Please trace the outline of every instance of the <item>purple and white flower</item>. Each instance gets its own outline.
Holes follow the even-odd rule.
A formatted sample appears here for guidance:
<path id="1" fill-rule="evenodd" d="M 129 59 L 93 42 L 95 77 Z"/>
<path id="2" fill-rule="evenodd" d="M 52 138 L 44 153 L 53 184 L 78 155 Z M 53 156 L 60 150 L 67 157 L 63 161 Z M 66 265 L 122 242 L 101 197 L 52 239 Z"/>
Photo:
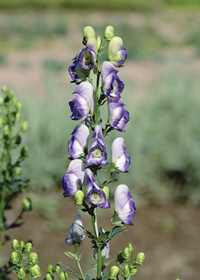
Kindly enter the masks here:
<path id="1" fill-rule="evenodd" d="M 129 225 L 133 225 L 131 221 L 133 219 L 136 210 L 135 203 L 130 193 L 129 189 L 126 185 L 122 184 L 116 188 L 114 196 L 114 202 L 115 210 L 117 213 L 120 220 L 124 223 Z"/>
<path id="2" fill-rule="evenodd" d="M 124 142 L 124 139 L 121 137 L 117 137 L 113 142 L 111 147 L 112 157 L 112 161 L 115 165 L 116 168 L 118 168 L 116 172 L 120 171 L 123 172 L 128 172 L 127 170 L 130 165 L 130 159 L 131 159 L 130 155 L 129 155 L 125 153 L 126 149 Z"/>
<path id="3" fill-rule="evenodd" d="M 80 118 L 82 122 L 88 118 L 89 112 L 93 113 L 93 108 L 94 104 L 93 97 L 93 88 L 91 84 L 89 82 L 85 81 L 78 85 L 78 86 L 73 94 L 75 94 L 75 95 L 72 101 L 70 102 L 69 103 L 72 114 L 70 118 L 70 119 L 75 120 L 80 120 Z"/>
<path id="4" fill-rule="evenodd" d="M 64 197 L 68 197 L 73 196 L 76 192 L 76 191 L 80 189 L 83 183 L 84 179 L 85 170 L 84 169 L 84 165 L 81 159 L 75 159 L 70 162 L 68 169 L 66 173 L 63 177 L 62 182 L 62 186 L 64 191 L 63 195 Z"/>
<path id="5" fill-rule="evenodd" d="M 69 245 L 74 245 L 72 244 L 78 243 L 80 247 L 81 243 L 82 244 L 84 237 L 85 239 L 85 234 L 83 229 L 82 228 L 83 225 L 81 217 L 78 213 L 74 218 L 74 221 L 72 225 L 71 224 L 70 232 L 68 234 L 68 238 L 66 238 L 65 242 Z"/>
<path id="6" fill-rule="evenodd" d="M 69 66 L 68 71 L 70 75 L 72 80 L 77 84 L 83 81 L 85 81 L 88 76 L 89 76 L 90 70 L 87 70 L 82 68 L 80 62 L 79 64 L 78 55 L 79 55 L 78 53 L 74 59 L 73 58 L 73 63 Z"/>
<path id="7" fill-rule="evenodd" d="M 90 169 L 86 169 L 85 172 L 86 178 L 86 182 L 87 198 L 88 202 L 93 206 L 97 206 L 101 208 L 108 208 L 110 207 L 110 203 L 108 199 L 106 199 L 106 195 L 105 195 L 104 191 L 99 188 L 99 185 Z"/>
<path id="8" fill-rule="evenodd" d="M 96 39 L 92 37 L 90 37 L 87 42 L 86 47 L 79 52 L 78 57 L 77 59 L 83 69 L 88 70 L 90 70 L 94 68 L 96 64 L 97 48 Z"/>
<path id="9" fill-rule="evenodd" d="M 93 135 L 91 139 L 91 147 L 86 157 L 86 161 L 87 165 L 107 165 L 108 163 L 107 158 L 107 154 L 105 144 L 105 140 L 103 136 L 101 126 L 96 124 Z"/>
<path id="10" fill-rule="evenodd" d="M 108 50 L 108 57 L 109 61 L 113 63 L 115 66 L 120 67 L 123 65 L 127 58 L 128 53 L 124 47 L 123 42 L 123 41 L 120 37 L 114 36 L 109 43 Z"/>
<path id="11" fill-rule="evenodd" d="M 128 121 L 130 120 L 129 113 L 124 107 L 125 105 L 122 100 L 123 99 L 120 99 L 116 102 L 108 102 L 108 106 L 109 122 L 112 127 L 119 131 L 124 132 L 125 132 L 125 127 Z"/>
<path id="12" fill-rule="evenodd" d="M 113 98 L 117 100 L 120 98 L 120 94 L 121 94 L 124 88 L 124 84 L 119 78 L 117 74 L 118 72 L 112 63 L 108 61 L 104 61 L 102 65 L 101 78 L 102 76 L 102 87 L 104 95 L 110 100 L 112 98 L 113 100 Z"/>
<path id="13" fill-rule="evenodd" d="M 74 130 L 71 135 L 72 135 L 71 141 L 70 139 L 68 142 L 68 151 L 71 156 L 70 159 L 73 159 L 80 158 L 83 153 L 84 155 L 85 150 L 88 146 L 89 136 L 89 130 L 87 126 L 83 124 L 78 124 L 80 125 L 76 126 Z"/>

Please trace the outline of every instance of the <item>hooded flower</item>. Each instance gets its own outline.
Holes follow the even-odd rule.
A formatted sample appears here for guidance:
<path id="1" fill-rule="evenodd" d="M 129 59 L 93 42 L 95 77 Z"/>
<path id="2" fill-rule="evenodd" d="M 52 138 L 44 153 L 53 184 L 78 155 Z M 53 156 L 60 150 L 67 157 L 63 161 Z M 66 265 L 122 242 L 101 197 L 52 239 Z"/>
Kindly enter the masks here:
<path id="1" fill-rule="evenodd" d="M 124 132 L 125 132 L 125 126 L 127 122 L 128 122 L 130 118 L 129 117 L 129 113 L 124 107 L 125 104 L 123 103 L 122 99 L 120 99 L 116 102 L 109 102 L 108 104 L 109 122 L 112 127 L 119 131 Z"/>
<path id="2" fill-rule="evenodd" d="M 64 191 L 63 196 L 65 197 L 69 197 L 74 195 L 77 190 L 79 190 L 83 183 L 84 179 L 84 165 L 81 159 L 75 159 L 70 162 L 68 169 L 66 173 L 63 177 L 62 182 L 62 186 Z"/>
<path id="3" fill-rule="evenodd" d="M 117 171 L 125 172 L 129 172 L 127 170 L 130 165 L 130 161 L 131 157 L 127 154 L 125 153 L 126 149 L 124 142 L 124 139 L 121 137 L 117 137 L 113 142 L 111 147 L 112 155 L 112 161 L 118 169 Z"/>
<path id="4" fill-rule="evenodd" d="M 86 47 L 79 52 L 77 59 L 83 69 L 88 70 L 90 70 L 94 68 L 96 64 L 97 49 L 97 45 L 96 40 L 94 37 L 90 37 L 87 42 Z"/>
<path id="5" fill-rule="evenodd" d="M 85 234 L 83 229 L 82 228 L 83 224 L 82 223 L 81 217 L 78 213 L 74 218 L 74 222 L 71 226 L 70 231 L 68 235 L 68 239 L 67 237 L 65 241 L 68 245 L 74 245 L 72 244 L 78 243 L 80 247 L 81 243 L 82 244 L 84 237 L 85 239 Z"/>
<path id="6" fill-rule="evenodd" d="M 91 147 L 86 157 L 86 161 L 87 165 L 106 165 L 108 164 L 107 159 L 107 154 L 105 144 L 105 140 L 103 136 L 101 127 L 100 125 L 96 125 L 94 131 L 94 133 L 91 139 Z"/>
<path id="7" fill-rule="evenodd" d="M 72 101 L 70 102 L 69 103 L 72 114 L 70 118 L 73 120 L 82 120 L 82 122 L 87 119 L 90 111 L 93 112 L 93 105 L 94 107 L 93 100 L 93 89 L 92 85 L 88 82 L 87 81 L 80 84 L 79 84 L 74 93 L 75 95 Z"/>
<path id="8" fill-rule="evenodd" d="M 86 169 L 85 171 L 86 177 L 86 182 L 87 198 L 88 202 L 93 206 L 97 206 L 101 208 L 108 208 L 110 207 L 110 203 L 108 199 L 106 199 L 106 195 L 105 195 L 104 191 L 99 188 L 99 184 L 98 183 L 93 175 L 92 171 L 90 169 Z"/>
<path id="9" fill-rule="evenodd" d="M 114 196 L 114 202 L 115 210 L 117 213 L 120 220 L 124 223 L 129 225 L 133 225 L 131 221 L 133 218 L 135 214 L 136 209 L 134 200 L 132 198 L 129 189 L 126 185 L 122 184 L 116 188 Z"/>
<path id="10" fill-rule="evenodd" d="M 73 63 L 69 66 L 68 70 L 72 80 L 74 82 L 77 84 L 83 81 L 85 81 L 88 76 L 89 76 L 90 70 L 86 70 L 81 67 L 81 65 L 78 60 L 78 56 L 80 54 L 77 54 L 77 56 L 73 59 Z"/>
<path id="11" fill-rule="evenodd" d="M 83 124 L 78 124 L 80 125 L 76 126 L 74 130 L 71 135 L 72 135 L 71 141 L 70 139 L 68 142 L 68 151 L 71 156 L 70 158 L 73 159 L 78 158 L 84 153 L 88 146 L 89 134 L 89 130 L 87 126 Z"/>
<path id="12" fill-rule="evenodd" d="M 104 95 L 109 99 L 114 98 L 117 100 L 120 98 L 120 95 L 124 88 L 124 84 L 119 78 L 117 74 L 118 72 L 112 63 L 107 61 L 104 61 L 102 65 L 101 78 L 102 76 L 102 87 Z"/>
<path id="13" fill-rule="evenodd" d="M 108 50 L 108 57 L 109 61 L 113 63 L 115 66 L 120 67 L 123 65 L 127 58 L 128 53 L 124 47 L 123 45 L 123 41 L 120 37 L 114 36 L 109 43 Z"/>

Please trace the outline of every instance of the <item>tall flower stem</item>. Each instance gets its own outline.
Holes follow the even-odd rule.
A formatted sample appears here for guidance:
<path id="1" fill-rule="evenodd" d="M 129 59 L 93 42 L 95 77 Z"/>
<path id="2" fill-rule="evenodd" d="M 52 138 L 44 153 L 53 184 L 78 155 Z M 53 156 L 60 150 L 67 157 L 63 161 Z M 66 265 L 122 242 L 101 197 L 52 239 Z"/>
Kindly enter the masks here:
<path id="1" fill-rule="evenodd" d="M 79 244 L 77 243 L 74 244 L 75 251 L 76 257 L 77 255 L 77 261 L 76 259 L 78 267 L 80 272 L 83 279 L 84 280 L 85 280 L 85 278 L 81 268 L 80 262 L 78 254 L 78 248 Z"/>

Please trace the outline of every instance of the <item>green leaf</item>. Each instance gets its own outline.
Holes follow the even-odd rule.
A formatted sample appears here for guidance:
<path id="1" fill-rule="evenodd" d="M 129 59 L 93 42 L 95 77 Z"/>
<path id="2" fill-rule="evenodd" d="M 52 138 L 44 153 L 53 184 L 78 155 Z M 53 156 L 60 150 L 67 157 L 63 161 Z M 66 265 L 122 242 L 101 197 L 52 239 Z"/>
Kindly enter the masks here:
<path id="1" fill-rule="evenodd" d="M 115 226 L 112 231 L 111 236 L 110 234 L 110 239 L 111 239 L 116 236 L 121 234 L 122 232 L 127 231 L 125 227 L 117 226 Z"/>
<path id="2" fill-rule="evenodd" d="M 77 262 L 78 258 L 75 253 L 68 251 L 64 251 L 64 252 L 69 258 L 74 259 L 75 259 Z"/>
<path id="3" fill-rule="evenodd" d="M 88 274 L 86 272 L 85 278 L 86 280 L 90 280 L 90 278 Z"/>
<path id="4" fill-rule="evenodd" d="M 114 259 L 111 259 L 107 260 L 104 264 L 105 267 L 109 265 Z"/>
<path id="5" fill-rule="evenodd" d="M 78 257 L 78 261 L 80 261 L 82 257 L 83 251 L 81 251 Z"/>
<path id="6" fill-rule="evenodd" d="M 82 280 L 82 277 L 81 277 L 74 272 L 70 267 L 63 263 L 59 262 L 59 264 L 61 264 L 65 266 L 70 272 L 71 273 L 80 280 Z"/>

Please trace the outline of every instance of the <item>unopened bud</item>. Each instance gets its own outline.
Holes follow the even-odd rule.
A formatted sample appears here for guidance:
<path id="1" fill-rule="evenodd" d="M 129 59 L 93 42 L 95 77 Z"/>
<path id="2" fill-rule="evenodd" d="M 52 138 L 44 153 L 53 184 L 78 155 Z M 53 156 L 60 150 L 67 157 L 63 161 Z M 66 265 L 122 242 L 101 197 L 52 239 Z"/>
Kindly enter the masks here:
<path id="1" fill-rule="evenodd" d="M 13 90 L 9 90 L 8 93 L 9 97 L 13 97 Z"/>
<path id="2" fill-rule="evenodd" d="M 133 251 L 133 247 L 131 243 L 129 243 L 128 248 L 129 248 L 129 252 L 132 252 Z"/>
<path id="3" fill-rule="evenodd" d="M 116 279 L 119 274 L 119 268 L 116 266 L 112 266 L 110 269 L 109 275 L 109 279 Z"/>
<path id="4" fill-rule="evenodd" d="M 61 266 L 58 264 L 57 263 L 55 267 L 55 271 L 58 275 L 61 271 Z"/>
<path id="5" fill-rule="evenodd" d="M 22 204 L 22 210 L 25 211 L 31 211 L 32 209 L 32 202 L 30 198 L 28 197 L 27 197 L 23 199 Z"/>
<path id="6" fill-rule="evenodd" d="M 19 257 L 17 252 L 12 252 L 11 257 L 11 262 L 14 264 L 18 264 L 19 262 Z"/>
<path id="7" fill-rule="evenodd" d="M 21 152 L 21 156 L 25 158 L 27 158 L 29 154 L 29 150 L 27 146 L 23 146 L 25 147 L 22 147 Z"/>
<path id="8" fill-rule="evenodd" d="M 20 244 L 20 249 L 22 252 L 25 248 L 25 244 L 24 241 L 21 241 Z"/>
<path id="9" fill-rule="evenodd" d="M 47 273 L 49 273 L 53 272 L 53 267 L 52 263 L 49 263 L 48 267 L 47 268 Z"/>
<path id="10" fill-rule="evenodd" d="M 21 142 L 21 136 L 19 135 L 17 135 L 15 139 L 15 144 L 19 145 Z"/>
<path id="11" fill-rule="evenodd" d="M 25 278 L 25 273 L 23 268 L 21 267 L 18 272 L 17 276 L 19 280 L 21 280 Z"/>
<path id="12" fill-rule="evenodd" d="M 34 266 L 30 268 L 31 274 L 31 275 L 33 278 L 37 278 L 41 277 L 41 272 L 40 268 L 37 264 L 35 265 Z"/>
<path id="13" fill-rule="evenodd" d="M 77 190 L 74 197 L 75 201 L 75 204 L 80 206 L 81 205 L 83 204 L 84 196 L 84 194 L 82 190 L 78 190 L 78 192 Z"/>
<path id="14" fill-rule="evenodd" d="M 19 245 L 19 243 L 17 239 L 13 239 L 12 242 L 12 247 L 14 250 L 18 249 Z"/>
<path id="15" fill-rule="evenodd" d="M 131 276 L 132 275 L 136 275 L 137 273 L 137 268 L 131 268 L 130 271 Z"/>
<path id="16" fill-rule="evenodd" d="M 0 105 L 1 107 L 4 103 L 4 98 L 2 97 L 0 97 Z"/>
<path id="17" fill-rule="evenodd" d="M 21 117 L 21 113 L 18 111 L 15 116 L 16 121 L 19 121 Z"/>
<path id="18" fill-rule="evenodd" d="M 4 119 L 2 118 L 0 118 L 0 127 L 3 126 L 4 122 Z"/>
<path id="19" fill-rule="evenodd" d="M 2 93 L 6 94 L 7 92 L 7 87 L 5 86 L 3 86 L 1 90 L 2 92 Z"/>
<path id="20" fill-rule="evenodd" d="M 123 258 L 126 260 L 130 260 L 130 252 L 128 247 L 126 247 L 123 252 Z"/>
<path id="21" fill-rule="evenodd" d="M 20 126 L 20 128 L 22 132 L 26 132 L 28 129 L 28 122 L 27 121 L 23 121 Z"/>
<path id="22" fill-rule="evenodd" d="M 66 272 L 61 272 L 59 277 L 60 279 L 61 280 L 68 280 L 68 273 Z"/>
<path id="23" fill-rule="evenodd" d="M 142 265 L 144 260 L 145 260 L 145 254 L 142 252 L 141 252 L 137 255 L 136 259 L 136 263 L 137 261 L 138 265 Z"/>
<path id="24" fill-rule="evenodd" d="M 16 175 L 20 175 L 21 173 L 21 167 L 17 166 L 15 167 L 14 168 L 14 174 Z"/>
<path id="25" fill-rule="evenodd" d="M 9 126 L 6 124 L 3 129 L 3 132 L 5 136 L 9 135 Z"/>
<path id="26" fill-rule="evenodd" d="M 106 196 L 106 199 L 109 199 L 109 189 L 106 185 L 105 187 L 104 185 L 103 190 Z"/>
<path id="27" fill-rule="evenodd" d="M 101 37 L 99 36 L 97 36 L 97 49 L 98 51 L 101 45 Z"/>
<path id="28" fill-rule="evenodd" d="M 29 242 L 27 242 L 25 246 L 25 250 L 29 255 L 31 253 L 32 249 L 32 244 Z"/>
<path id="29" fill-rule="evenodd" d="M 85 28 L 84 26 L 83 33 L 83 44 L 84 44 L 86 45 L 89 38 L 95 38 L 96 34 L 95 36 L 95 32 L 94 29 L 90 26 L 86 26 Z"/>
<path id="30" fill-rule="evenodd" d="M 32 251 L 29 255 L 29 261 L 32 265 L 36 265 L 38 262 L 38 257 L 37 253 L 33 252 Z"/>
<path id="31" fill-rule="evenodd" d="M 47 273 L 46 276 L 46 280 L 53 280 L 53 279 L 50 273 Z"/>
<path id="32" fill-rule="evenodd" d="M 121 271 L 122 277 L 127 278 L 130 276 L 130 273 L 128 264 L 125 264 L 124 267 L 125 268 Z"/>
<path id="33" fill-rule="evenodd" d="M 110 26 L 110 25 L 106 27 L 104 34 L 104 38 L 109 41 L 114 37 L 114 30 L 113 26 Z"/>
<path id="34" fill-rule="evenodd" d="M 15 105 L 17 110 L 20 111 L 22 110 L 22 103 L 18 101 L 18 103 L 17 101 Z"/>

